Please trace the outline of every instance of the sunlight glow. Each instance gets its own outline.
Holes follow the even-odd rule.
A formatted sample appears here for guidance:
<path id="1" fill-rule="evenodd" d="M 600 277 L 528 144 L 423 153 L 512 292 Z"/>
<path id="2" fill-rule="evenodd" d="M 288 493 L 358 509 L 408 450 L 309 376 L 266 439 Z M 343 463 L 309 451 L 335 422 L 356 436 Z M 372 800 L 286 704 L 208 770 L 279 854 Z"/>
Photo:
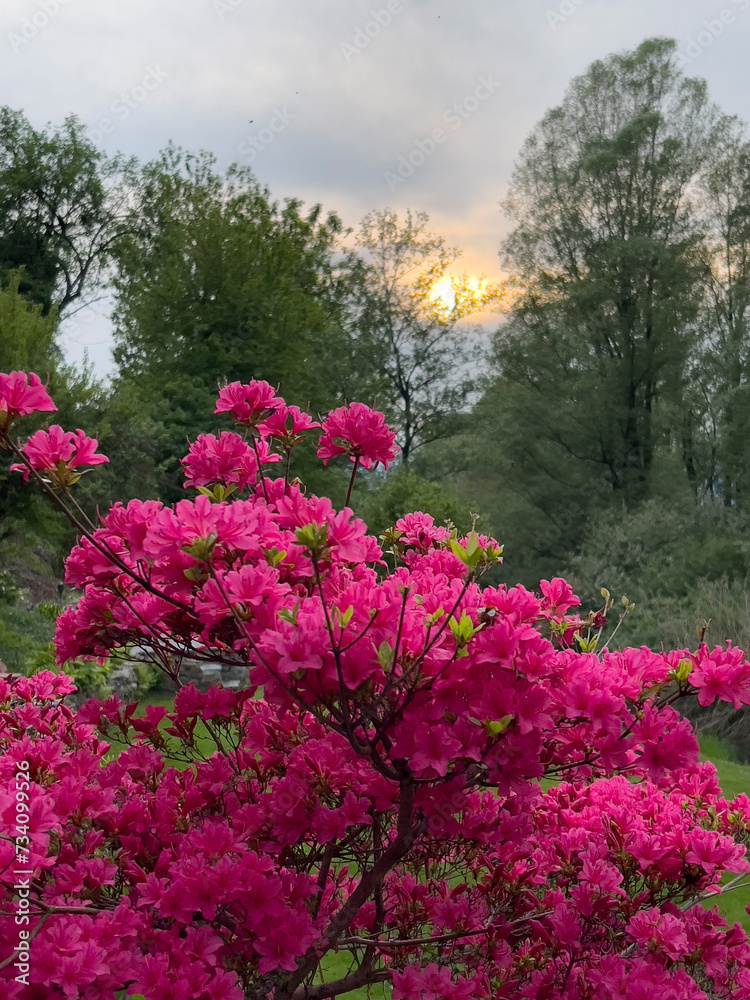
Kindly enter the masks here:
<path id="1" fill-rule="evenodd" d="M 456 294 L 450 276 L 447 275 L 440 278 L 432 287 L 430 291 L 430 299 L 434 302 L 442 309 L 449 313 L 454 309 L 456 302 Z"/>

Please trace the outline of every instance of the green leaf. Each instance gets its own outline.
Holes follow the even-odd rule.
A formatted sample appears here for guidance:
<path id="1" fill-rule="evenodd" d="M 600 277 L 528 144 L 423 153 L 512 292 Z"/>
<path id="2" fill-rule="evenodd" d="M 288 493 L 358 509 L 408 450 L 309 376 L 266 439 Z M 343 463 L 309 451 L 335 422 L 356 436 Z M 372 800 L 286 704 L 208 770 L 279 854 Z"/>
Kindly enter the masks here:
<path id="1" fill-rule="evenodd" d="M 275 568 L 282 562 L 286 555 L 286 550 L 278 550 L 275 546 L 270 549 L 261 549 L 264 555 L 268 564 Z"/>
<path id="2" fill-rule="evenodd" d="M 211 533 L 207 536 L 195 539 L 192 543 L 182 546 L 181 550 L 196 559 L 198 562 L 210 563 L 217 540 L 217 534 Z"/>
<path id="3" fill-rule="evenodd" d="M 513 715 L 505 715 L 499 720 L 495 721 L 489 720 L 485 720 L 484 725 L 486 733 L 493 736 L 499 735 L 507 729 L 514 717 Z"/>
<path id="4" fill-rule="evenodd" d="M 288 622 L 296 627 L 297 625 L 297 617 L 299 606 L 299 602 L 296 602 L 293 609 L 283 608 L 278 611 L 278 616 L 283 620 Z"/>
<path id="5" fill-rule="evenodd" d="M 692 671 L 693 666 L 690 660 L 683 658 L 679 662 L 676 668 L 671 673 L 671 678 L 680 683 L 684 683 Z"/>
<path id="6" fill-rule="evenodd" d="M 195 487 L 198 493 L 209 498 L 212 502 L 216 503 L 224 501 L 235 492 L 236 488 L 235 484 L 231 484 L 226 487 L 218 483 L 209 488 L 201 486 Z"/>
<path id="7" fill-rule="evenodd" d="M 318 525 L 314 522 L 297 528 L 295 532 L 295 537 L 300 544 L 309 550 L 316 552 L 325 548 L 327 541 L 327 525 Z"/>
<path id="8" fill-rule="evenodd" d="M 449 546 L 451 551 L 460 561 L 466 565 L 468 565 L 468 558 L 466 550 L 454 539 L 452 537 L 449 541 Z"/>
<path id="9" fill-rule="evenodd" d="M 451 617 L 449 624 L 450 629 L 459 647 L 465 646 L 473 636 L 483 629 L 483 623 L 475 627 L 469 615 L 465 611 L 462 612 L 460 620 L 456 620 L 455 616 Z"/>
<path id="10" fill-rule="evenodd" d="M 466 552 L 468 557 L 471 558 L 477 551 L 481 551 L 477 534 L 473 529 L 466 538 Z"/>
<path id="11" fill-rule="evenodd" d="M 385 640 L 375 650 L 378 661 L 382 669 L 386 671 L 390 669 L 393 659 L 393 649 Z"/>

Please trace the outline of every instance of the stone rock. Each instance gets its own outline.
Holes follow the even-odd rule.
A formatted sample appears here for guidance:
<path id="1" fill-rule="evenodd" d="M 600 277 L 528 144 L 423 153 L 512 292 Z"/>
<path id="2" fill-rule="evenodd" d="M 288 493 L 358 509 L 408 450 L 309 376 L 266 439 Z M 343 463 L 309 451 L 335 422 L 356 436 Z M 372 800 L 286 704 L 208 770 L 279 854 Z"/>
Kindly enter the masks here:
<path id="1" fill-rule="evenodd" d="M 211 685 L 220 684 L 227 689 L 239 690 L 247 686 L 248 680 L 248 666 L 240 664 L 231 665 L 188 659 L 184 659 L 179 676 L 183 684 L 193 683 L 198 690 L 205 692 Z"/>

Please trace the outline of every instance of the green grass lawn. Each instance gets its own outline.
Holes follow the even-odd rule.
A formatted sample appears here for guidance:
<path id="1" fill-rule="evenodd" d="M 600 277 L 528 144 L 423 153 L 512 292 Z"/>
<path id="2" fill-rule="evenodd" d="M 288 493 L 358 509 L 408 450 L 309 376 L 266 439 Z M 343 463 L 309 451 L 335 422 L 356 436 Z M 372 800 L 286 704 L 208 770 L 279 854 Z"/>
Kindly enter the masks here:
<path id="1" fill-rule="evenodd" d="M 163 707 L 170 712 L 174 706 L 174 695 L 160 692 L 150 692 L 138 700 L 138 707 L 135 716 L 143 716 L 146 706 L 155 705 Z M 217 747 L 200 719 L 195 728 L 196 745 L 199 750 L 207 756 L 211 755 Z M 127 748 L 127 744 L 113 737 L 106 759 L 111 760 L 115 759 Z M 191 761 L 168 759 L 167 764 L 181 771 L 191 766 Z M 172 737 L 166 737 L 167 744 L 175 747 L 179 747 L 179 741 Z M 170 722 L 165 718 L 158 724 L 161 731 L 169 728 Z"/>
<path id="2" fill-rule="evenodd" d="M 717 741 L 701 738 L 700 742 L 703 760 L 710 760 L 717 769 L 719 783 L 725 798 L 730 800 L 743 792 L 750 795 L 750 765 L 741 765 L 729 759 L 730 754 L 729 749 Z M 730 923 L 739 922 L 750 934 L 750 917 L 745 909 L 750 903 L 750 884 L 732 891 L 723 897 L 717 897 L 715 902 L 721 912 Z M 750 872 L 746 880 L 750 883 Z"/>
<path id="3" fill-rule="evenodd" d="M 339 953 L 328 956 L 323 963 L 324 980 L 328 982 L 344 977 L 350 970 L 352 965 L 350 957 L 344 953 Z M 391 990 L 389 985 L 383 984 L 378 984 L 373 986 L 361 988 L 342 995 L 352 1000 L 366 1000 L 370 998 L 374 1000 L 380 1000 L 390 997 Z"/>

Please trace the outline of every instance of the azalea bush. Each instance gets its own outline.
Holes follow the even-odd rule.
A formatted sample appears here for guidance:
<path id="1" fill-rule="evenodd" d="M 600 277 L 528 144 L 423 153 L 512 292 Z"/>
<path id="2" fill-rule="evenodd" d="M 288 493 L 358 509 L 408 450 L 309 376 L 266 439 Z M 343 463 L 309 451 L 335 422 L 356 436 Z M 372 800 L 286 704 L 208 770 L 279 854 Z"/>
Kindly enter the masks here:
<path id="1" fill-rule="evenodd" d="M 378 413 L 356 402 L 319 421 L 285 402 L 264 381 L 222 387 L 215 411 L 233 418 L 238 430 L 199 436 L 183 461 L 189 497 L 168 508 L 157 501 L 118 503 L 93 524 L 74 498 L 75 480 L 104 459 L 87 435 L 53 426 L 21 441 L 15 427 L 24 414 L 55 409 L 38 377 L 16 372 L 0 376 L 0 441 L 15 468 L 68 514 L 81 536 L 66 564 L 66 581 L 83 593 L 56 623 L 56 661 L 105 659 L 134 645 L 178 685 L 173 709 L 122 704 L 116 697 L 68 709 L 71 678 L 51 671 L 0 680 L 0 921 L 6 954 L 0 956 L 0 998 L 104 1000 L 139 994 L 149 1000 L 317 1000 L 388 982 L 395 1000 L 662 998 L 750 998 L 750 946 L 739 924 L 729 928 L 709 900 L 747 881 L 750 799 L 723 800 L 712 764 L 699 762 L 694 732 L 673 706 L 682 698 L 750 704 L 750 663 L 732 646 L 655 653 L 645 649 L 608 650 L 612 600 L 586 615 L 564 580 L 541 581 L 537 594 L 518 586 L 482 587 L 481 577 L 502 558 L 498 542 L 472 531 L 464 537 L 422 513 L 407 514 L 377 541 L 347 507 L 310 495 L 291 476 L 291 455 L 313 434 L 321 461 L 350 462 L 349 498 L 360 467 L 388 466 L 396 457 L 394 436 Z M 248 666 L 248 688 L 198 690 L 179 681 L 185 658 Z M 327 977 L 332 952 L 347 972 Z M 19 927 L 27 931 L 25 951 L 15 953 Z"/>

